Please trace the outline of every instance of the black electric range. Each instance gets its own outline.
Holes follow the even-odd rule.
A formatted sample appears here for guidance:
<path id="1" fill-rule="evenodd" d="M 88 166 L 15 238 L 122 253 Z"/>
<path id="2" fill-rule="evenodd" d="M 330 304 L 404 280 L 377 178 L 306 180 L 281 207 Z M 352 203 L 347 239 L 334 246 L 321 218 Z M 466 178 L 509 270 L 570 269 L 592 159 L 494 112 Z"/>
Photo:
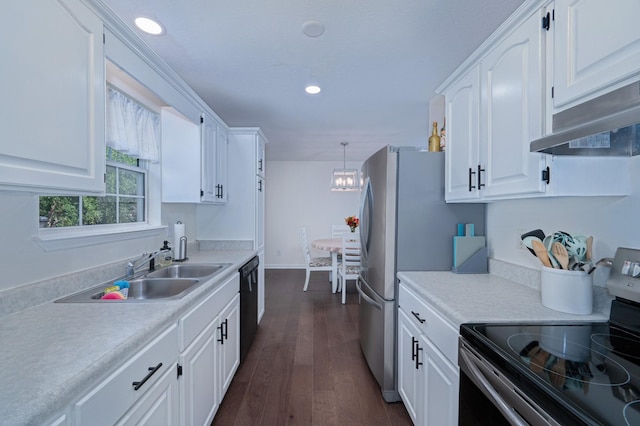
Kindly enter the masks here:
<path id="1" fill-rule="evenodd" d="M 483 323 L 462 325 L 459 362 L 461 369 L 511 424 L 608 425 L 640 425 L 640 250 L 618 248 L 607 285 L 610 293 L 617 298 L 612 303 L 609 322 L 595 323 L 551 323 L 527 324 Z"/>

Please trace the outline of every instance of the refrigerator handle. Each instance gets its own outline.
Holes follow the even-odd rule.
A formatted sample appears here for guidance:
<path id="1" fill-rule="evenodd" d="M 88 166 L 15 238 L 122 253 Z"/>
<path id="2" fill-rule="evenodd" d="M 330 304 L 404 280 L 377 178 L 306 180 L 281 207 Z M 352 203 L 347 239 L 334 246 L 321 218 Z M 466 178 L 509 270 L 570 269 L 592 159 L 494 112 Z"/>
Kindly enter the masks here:
<path id="1" fill-rule="evenodd" d="M 381 311 L 382 311 L 382 305 L 378 303 L 364 292 L 360 284 L 361 279 L 363 281 L 361 277 L 360 279 L 356 281 L 356 286 L 359 293 L 362 299 L 369 304 Z"/>
<path id="2" fill-rule="evenodd" d="M 362 256 L 365 263 L 368 256 L 368 245 L 371 232 L 371 223 L 370 218 L 372 207 L 372 197 L 373 197 L 370 179 L 368 176 L 365 180 L 364 187 L 362 194 L 360 209 L 360 217 L 361 221 L 360 232 L 360 238 L 362 250 Z"/>

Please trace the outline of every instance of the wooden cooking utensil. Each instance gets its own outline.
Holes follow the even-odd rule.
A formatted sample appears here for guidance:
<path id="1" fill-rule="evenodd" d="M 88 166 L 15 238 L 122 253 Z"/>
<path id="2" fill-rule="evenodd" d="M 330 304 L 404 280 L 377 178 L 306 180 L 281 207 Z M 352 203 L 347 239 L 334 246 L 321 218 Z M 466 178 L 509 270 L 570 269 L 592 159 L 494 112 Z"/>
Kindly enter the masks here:
<path id="1" fill-rule="evenodd" d="M 586 256 L 585 260 L 589 262 L 592 258 L 592 252 L 593 238 L 594 237 L 590 236 L 586 239 Z"/>
<path id="2" fill-rule="evenodd" d="M 555 363 L 551 366 L 549 377 L 551 382 L 556 388 L 561 389 L 564 385 L 566 381 L 566 361 L 562 358 L 558 358 Z"/>
<path id="3" fill-rule="evenodd" d="M 554 242 L 552 245 L 552 254 L 560 264 L 563 269 L 568 269 L 569 265 L 569 257 L 568 253 L 566 249 L 562 244 L 558 242 Z"/>
<path id="4" fill-rule="evenodd" d="M 538 374 L 544 370 L 547 360 L 549 357 L 549 353 L 539 348 L 538 347 L 538 351 L 534 354 L 531 357 L 529 366 L 532 371 Z"/>
<path id="5" fill-rule="evenodd" d="M 535 252 L 531 247 L 529 243 L 528 245 L 525 241 L 526 239 L 530 239 L 533 237 L 540 239 L 541 241 L 544 240 L 545 236 L 544 232 L 540 229 L 536 229 L 525 233 L 521 235 L 521 240 L 522 238 L 523 242 L 530 252 L 535 256 Z"/>
<path id="6" fill-rule="evenodd" d="M 543 265 L 552 268 L 552 265 L 548 255 L 548 253 L 544 246 L 541 242 L 537 240 L 533 240 L 532 243 L 533 250 L 535 251 L 537 257 L 539 258 Z"/>

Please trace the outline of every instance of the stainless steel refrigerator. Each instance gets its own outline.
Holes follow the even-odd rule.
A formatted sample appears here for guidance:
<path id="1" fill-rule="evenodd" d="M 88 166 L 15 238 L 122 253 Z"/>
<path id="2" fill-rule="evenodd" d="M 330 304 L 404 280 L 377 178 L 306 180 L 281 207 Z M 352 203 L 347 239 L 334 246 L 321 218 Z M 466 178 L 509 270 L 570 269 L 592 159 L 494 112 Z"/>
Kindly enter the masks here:
<path id="1" fill-rule="evenodd" d="M 398 284 L 396 276 L 398 271 L 446 271 L 452 268 L 453 236 L 457 234 L 457 223 L 475 223 L 476 235 L 484 235 L 485 221 L 485 206 L 481 204 L 447 204 L 444 200 L 445 172 L 444 165 L 444 153 L 424 152 L 412 147 L 397 147 L 387 146 L 371 156 L 362 166 L 363 186 L 360 211 L 360 234 L 362 247 L 361 276 L 357 287 L 360 295 L 359 318 L 360 341 L 363 353 L 373 374 L 380 385 L 384 399 L 388 402 L 399 401 L 400 397 L 397 391 L 396 334 L 397 324 L 397 304 Z"/>

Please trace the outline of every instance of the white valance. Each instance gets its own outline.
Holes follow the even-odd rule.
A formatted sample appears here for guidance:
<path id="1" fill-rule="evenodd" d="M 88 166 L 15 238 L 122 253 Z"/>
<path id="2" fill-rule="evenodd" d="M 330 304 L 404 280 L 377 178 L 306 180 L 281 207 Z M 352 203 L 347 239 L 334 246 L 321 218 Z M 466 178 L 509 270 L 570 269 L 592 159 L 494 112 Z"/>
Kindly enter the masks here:
<path id="1" fill-rule="evenodd" d="M 159 116 L 111 87 L 108 88 L 106 145 L 132 157 L 155 162 L 158 161 L 158 142 Z"/>

